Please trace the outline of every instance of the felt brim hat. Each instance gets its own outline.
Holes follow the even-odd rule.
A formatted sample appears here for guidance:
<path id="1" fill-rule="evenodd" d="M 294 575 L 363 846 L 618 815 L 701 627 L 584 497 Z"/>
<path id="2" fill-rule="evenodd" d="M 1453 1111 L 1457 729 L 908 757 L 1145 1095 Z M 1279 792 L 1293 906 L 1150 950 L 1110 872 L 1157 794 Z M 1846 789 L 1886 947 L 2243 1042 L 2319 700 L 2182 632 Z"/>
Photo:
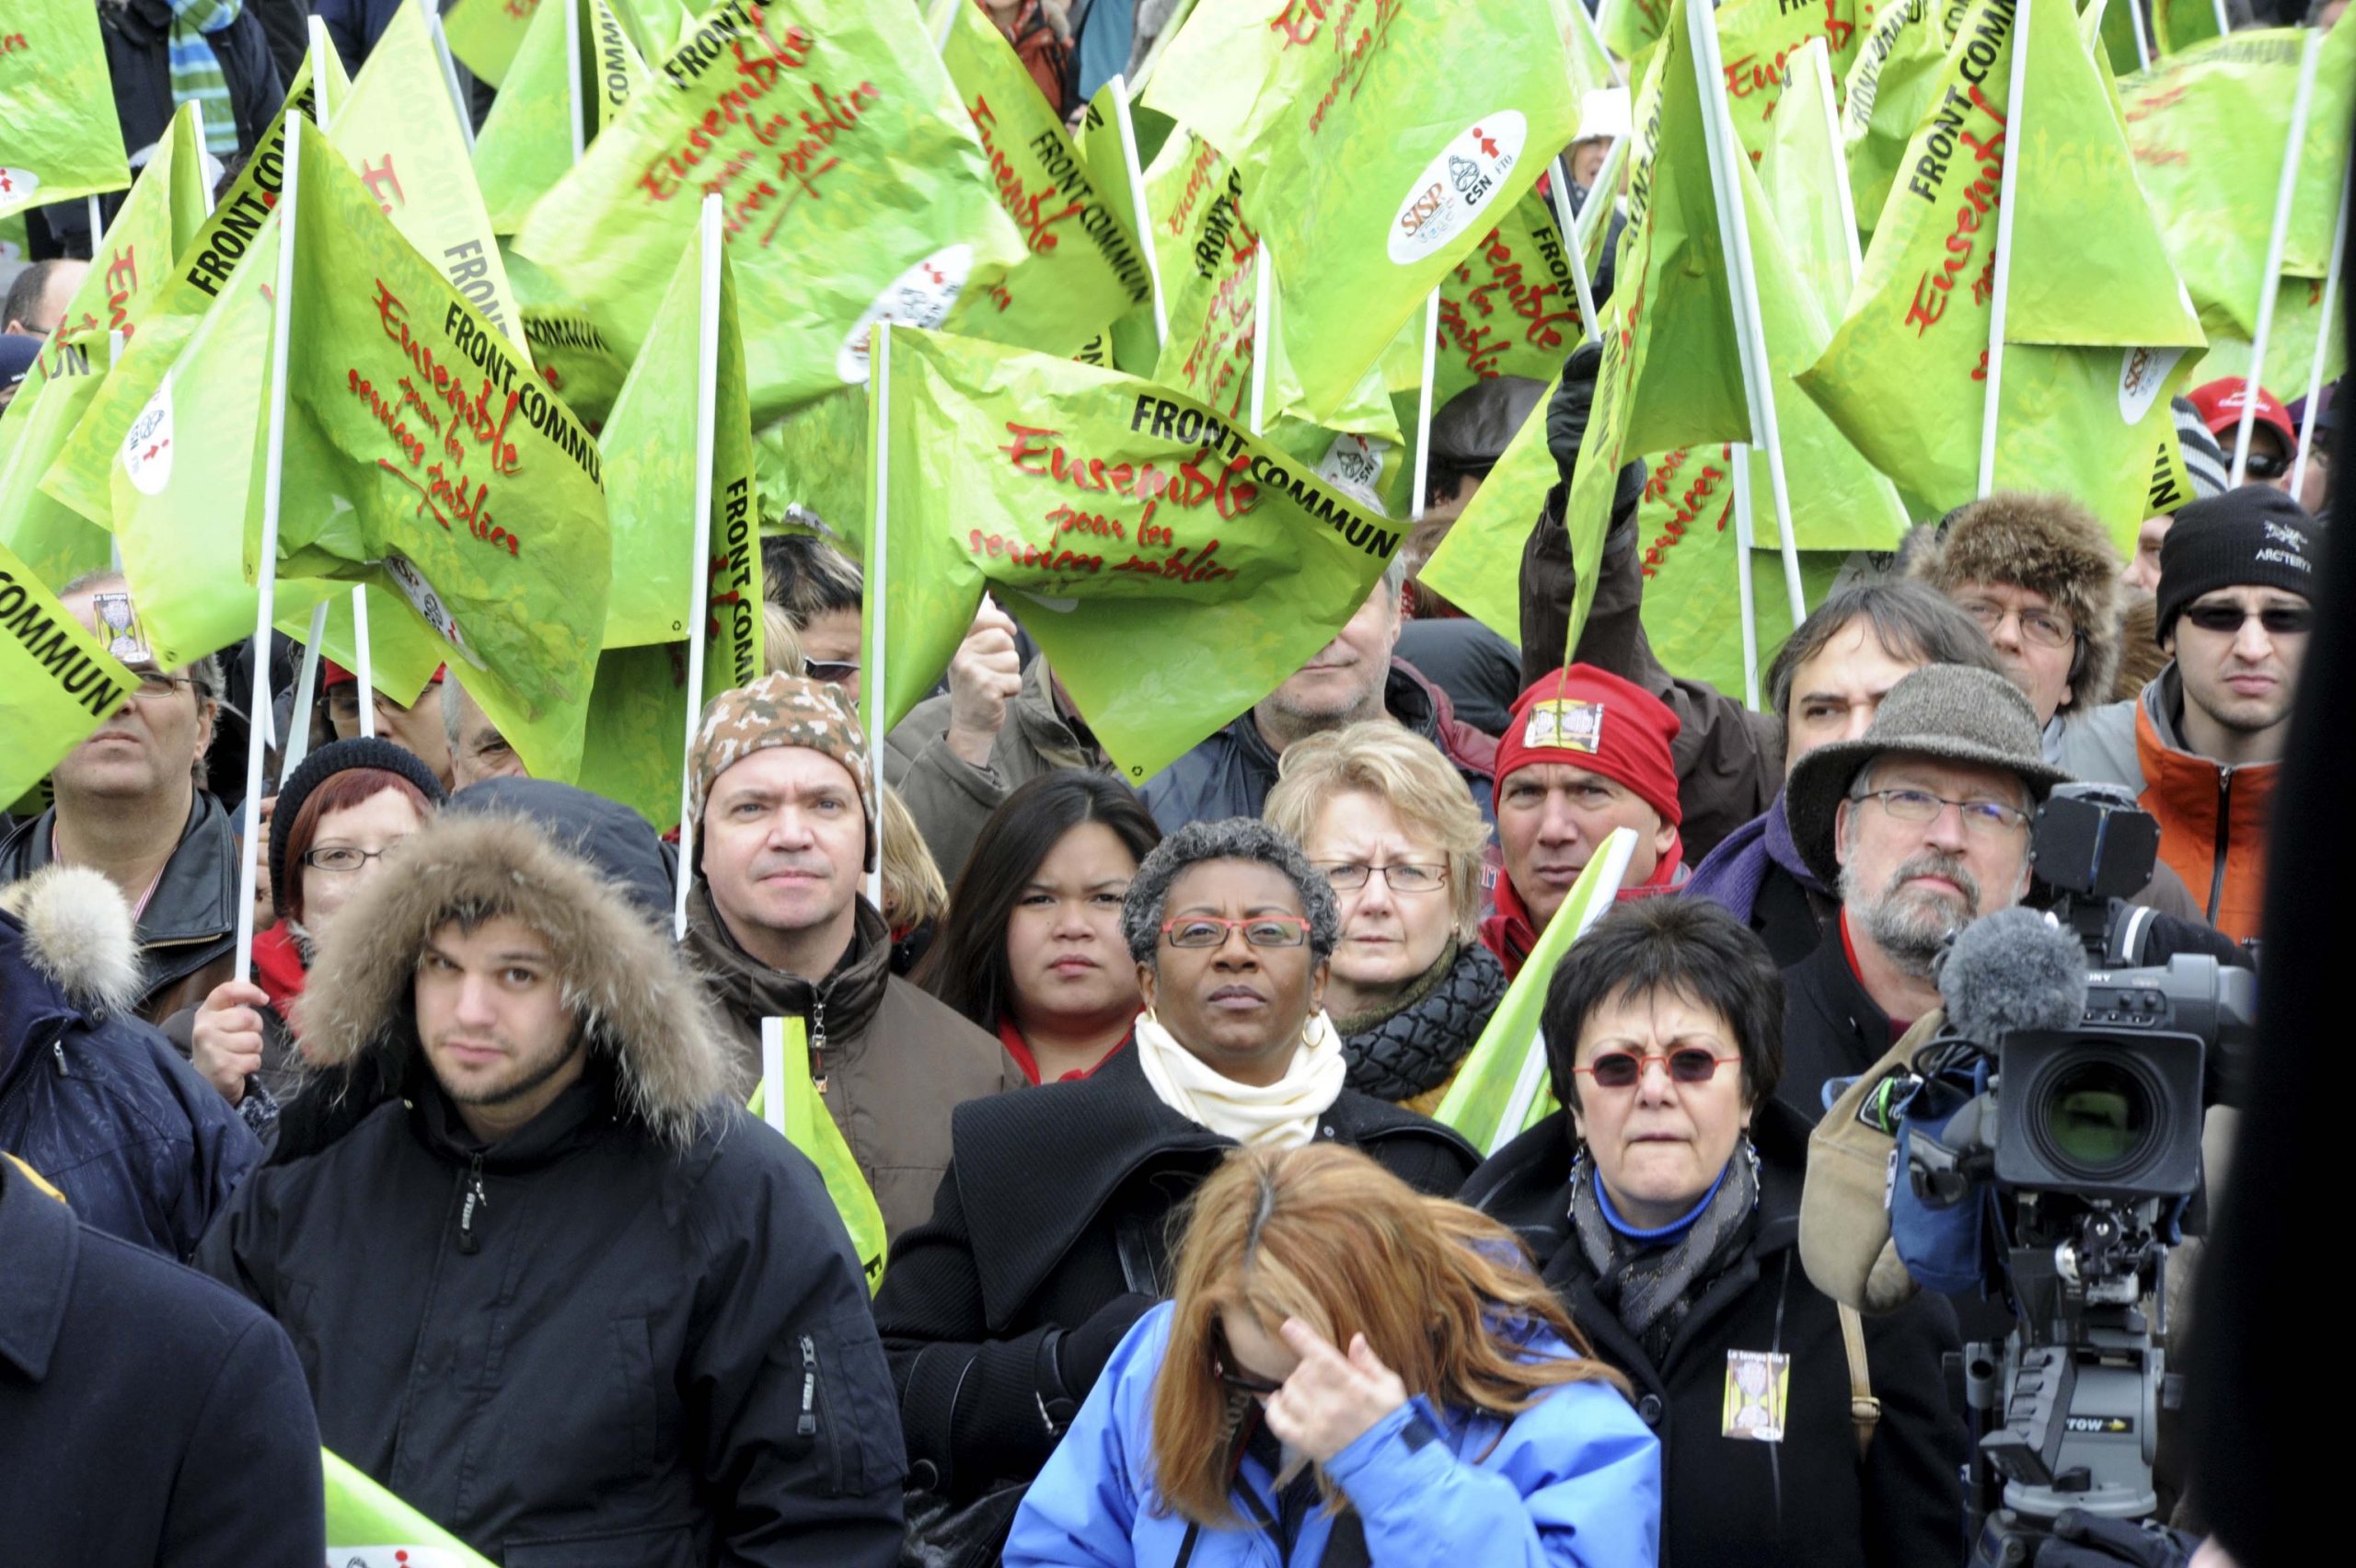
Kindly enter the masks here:
<path id="1" fill-rule="evenodd" d="M 1849 793 L 1860 770 L 1876 758 L 1893 752 L 1918 755 L 1944 762 L 1988 766 L 2022 777 L 2039 803 L 2056 784 L 2070 782 L 2072 776 L 2043 760 L 2039 728 L 2027 698 L 2008 679 L 1992 671 L 1953 664 L 1931 664 L 1910 673 L 1888 690 L 1864 737 L 1812 749 L 1795 766 L 1784 790 L 1784 809 L 1796 847 L 1807 866 L 1828 888 L 1840 885 L 1840 863 L 1835 851 L 1835 824 L 1840 803 Z"/>

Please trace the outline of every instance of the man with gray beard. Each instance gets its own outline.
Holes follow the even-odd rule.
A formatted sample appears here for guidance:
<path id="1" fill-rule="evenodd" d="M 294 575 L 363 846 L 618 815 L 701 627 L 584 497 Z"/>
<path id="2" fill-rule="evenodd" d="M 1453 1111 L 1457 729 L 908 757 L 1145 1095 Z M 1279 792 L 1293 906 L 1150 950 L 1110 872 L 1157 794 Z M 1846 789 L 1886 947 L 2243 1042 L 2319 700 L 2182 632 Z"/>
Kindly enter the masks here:
<path id="1" fill-rule="evenodd" d="M 1795 846 L 1819 879 L 1841 891 L 1842 913 L 1815 953 L 1784 971 L 1784 1071 L 1775 1092 L 1813 1121 L 1823 1114 L 1827 1081 L 1866 1071 L 1920 1016 L 1941 1005 L 1934 976 L 1934 961 L 1948 940 L 1971 921 L 2020 902 L 2030 887 L 2030 819 L 2049 790 L 2069 777 L 2043 761 L 2037 715 L 2018 688 L 1992 670 L 1936 663 L 1913 670 L 1891 687 L 1862 738 L 1821 746 L 1801 759 L 1786 782 L 1785 805 Z"/>

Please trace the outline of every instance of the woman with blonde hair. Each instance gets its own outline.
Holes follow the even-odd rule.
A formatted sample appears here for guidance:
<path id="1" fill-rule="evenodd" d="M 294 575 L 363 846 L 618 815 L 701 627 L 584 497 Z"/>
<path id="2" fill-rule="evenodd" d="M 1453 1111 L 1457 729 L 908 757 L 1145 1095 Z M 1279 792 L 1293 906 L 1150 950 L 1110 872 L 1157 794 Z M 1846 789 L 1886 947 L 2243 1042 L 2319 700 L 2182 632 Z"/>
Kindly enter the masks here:
<path id="1" fill-rule="evenodd" d="M 1508 1230 L 1461 1205 L 1420 1195 L 1358 1152 L 1315 1143 L 1295 1149 L 1242 1148 L 1196 1192 L 1185 1224 L 1173 1300 L 1147 1314 L 1119 1347 L 1061 1445 L 1025 1496 L 1003 1559 L 1010 1568 L 1209 1568 L 1274 1560 L 1288 1568 L 1425 1568 L 1432 1564 L 1635 1565 L 1654 1562 L 1658 1528 L 1658 1445 L 1625 1400 L 1623 1379 L 1593 1357 Z"/>
<path id="2" fill-rule="evenodd" d="M 1505 970 L 1477 938 L 1483 903 L 1482 865 L 1489 831 L 1464 780 L 1433 744 L 1394 722 L 1377 720 L 1304 738 L 1287 748 L 1263 813 L 1265 821 L 1295 840 L 1332 888 L 1342 919 L 1328 986 L 1328 1007 L 1343 1043 L 1349 1088 L 1431 1114 L 1507 989 Z"/>

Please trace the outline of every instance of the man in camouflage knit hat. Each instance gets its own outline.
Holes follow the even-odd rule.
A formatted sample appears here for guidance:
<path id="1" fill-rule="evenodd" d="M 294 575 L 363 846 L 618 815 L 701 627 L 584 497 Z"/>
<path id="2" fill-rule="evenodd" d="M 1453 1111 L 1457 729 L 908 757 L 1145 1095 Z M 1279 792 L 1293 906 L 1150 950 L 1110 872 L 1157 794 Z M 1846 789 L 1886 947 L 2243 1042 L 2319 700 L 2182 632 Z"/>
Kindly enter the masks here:
<path id="1" fill-rule="evenodd" d="M 950 1160 L 950 1113 L 958 1103 L 1025 1081 L 1000 1044 L 940 1002 L 890 973 L 891 937 L 883 917 L 860 894 L 861 872 L 876 864 L 878 833 L 866 740 L 848 701 L 831 685 L 779 673 L 722 694 L 708 706 L 691 760 L 696 854 L 687 942 L 749 1066 L 757 1071 L 761 1021 L 769 1016 L 805 1020 L 814 1078 L 872 1191 L 892 1238 L 930 1217 L 934 1193 Z"/>

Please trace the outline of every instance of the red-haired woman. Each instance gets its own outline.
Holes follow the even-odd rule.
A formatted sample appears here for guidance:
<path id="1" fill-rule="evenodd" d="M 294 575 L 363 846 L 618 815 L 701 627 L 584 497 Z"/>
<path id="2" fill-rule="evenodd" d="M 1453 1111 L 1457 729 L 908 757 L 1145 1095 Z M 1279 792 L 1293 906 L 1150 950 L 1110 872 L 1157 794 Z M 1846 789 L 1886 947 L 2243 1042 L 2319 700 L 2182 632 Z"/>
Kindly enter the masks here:
<path id="1" fill-rule="evenodd" d="M 1650 1565 L 1658 1534 L 1658 1445 L 1624 1399 L 1624 1380 L 1595 1359 L 1507 1229 L 1459 1204 L 1420 1195 L 1361 1154 L 1330 1145 L 1238 1151 L 1196 1193 L 1182 1245 L 1174 1301 L 1146 1315 L 1117 1350 L 1058 1449 L 1025 1495 L 1003 1559 L 1009 1568 L 1211 1568 L 1274 1561 L 1284 1565 Z"/>
<path id="2" fill-rule="evenodd" d="M 300 1072 L 300 1062 L 290 1023 L 290 1006 L 300 994 L 315 943 L 358 886 L 381 867 L 383 855 L 418 828 L 445 798 L 439 780 L 415 755 L 379 738 L 333 741 L 310 753 L 283 782 L 271 811 L 268 866 L 278 920 L 253 941 L 253 979 L 224 981 L 200 1005 L 167 1019 L 164 1032 L 191 1055 L 193 1065 L 241 1113 L 259 1136 L 271 1136 L 278 1107 Z"/>

